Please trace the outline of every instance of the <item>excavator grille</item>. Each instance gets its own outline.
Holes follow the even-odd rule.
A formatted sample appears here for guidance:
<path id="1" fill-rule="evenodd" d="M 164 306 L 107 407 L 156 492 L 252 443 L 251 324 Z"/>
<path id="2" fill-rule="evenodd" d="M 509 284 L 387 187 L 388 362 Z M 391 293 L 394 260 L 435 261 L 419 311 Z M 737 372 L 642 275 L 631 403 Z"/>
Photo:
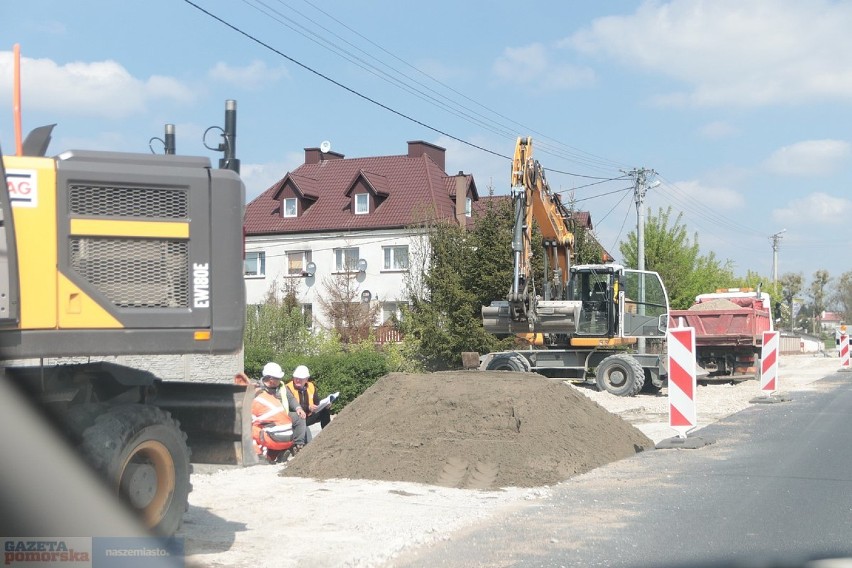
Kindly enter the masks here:
<path id="1" fill-rule="evenodd" d="M 87 215 L 111 217 L 124 217 L 162 219 L 185 219 L 189 216 L 188 205 L 188 193 L 183 189 L 170 189 L 146 187 L 89 185 L 70 185 L 69 190 L 69 210 L 72 215 Z"/>
<path id="2" fill-rule="evenodd" d="M 107 238 L 99 237 L 73 237 L 70 242 L 70 263 L 73 269 L 92 286 L 106 296 L 115 306 L 126 309 L 145 308 L 189 308 L 189 259 L 187 242 L 162 239 Z"/>

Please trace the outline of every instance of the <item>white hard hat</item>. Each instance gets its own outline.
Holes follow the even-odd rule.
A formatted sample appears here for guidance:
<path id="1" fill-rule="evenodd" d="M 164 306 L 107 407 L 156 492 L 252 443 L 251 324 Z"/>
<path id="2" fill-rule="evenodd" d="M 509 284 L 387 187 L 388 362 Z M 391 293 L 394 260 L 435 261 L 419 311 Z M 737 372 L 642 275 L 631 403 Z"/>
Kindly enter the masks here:
<path id="1" fill-rule="evenodd" d="M 280 380 L 284 377 L 284 373 L 280 365 L 274 362 L 268 362 L 264 367 L 262 371 L 263 377 L 271 377 L 276 378 Z"/>
<path id="2" fill-rule="evenodd" d="M 307 366 L 303 365 L 300 365 L 295 368 L 292 375 L 294 379 L 304 379 L 306 380 L 310 378 L 310 372 Z"/>

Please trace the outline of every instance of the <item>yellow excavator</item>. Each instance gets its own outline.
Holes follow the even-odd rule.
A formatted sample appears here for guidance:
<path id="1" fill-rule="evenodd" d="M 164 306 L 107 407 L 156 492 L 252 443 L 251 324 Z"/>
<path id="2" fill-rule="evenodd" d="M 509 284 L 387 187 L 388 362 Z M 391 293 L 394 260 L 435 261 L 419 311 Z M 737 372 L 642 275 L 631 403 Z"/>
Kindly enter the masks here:
<path id="1" fill-rule="evenodd" d="M 599 389 L 621 396 L 633 396 L 645 387 L 661 387 L 666 374 L 664 354 L 645 352 L 639 339 L 664 337 L 669 309 L 667 293 L 660 277 L 656 272 L 634 270 L 612 263 L 573 265 L 575 239 L 571 229 L 571 213 L 547 182 L 544 169 L 533 157 L 532 138 L 518 137 L 511 170 L 511 193 L 514 215 L 513 240 L 513 279 L 507 297 L 481 309 L 485 330 L 500 335 L 515 335 L 525 348 L 486 354 L 480 357 L 480 369 L 535 372 L 548 376 L 584 381 L 592 374 Z M 536 285 L 532 260 L 537 253 L 542 255 L 545 278 L 540 290 Z M 542 237 L 541 248 L 533 246 L 533 225 L 538 227 Z"/>
<path id="2" fill-rule="evenodd" d="M 151 373 L 117 363 L 119 355 L 233 354 L 241 349 L 244 323 L 243 234 L 244 186 L 237 172 L 211 167 L 209 158 L 77 150 L 46 157 L 52 126 L 34 130 L 13 155 L 0 157 L 0 355 L 1 380 L 37 403 L 70 441 L 153 533 L 171 535 L 180 528 L 190 489 L 190 463 L 248 464 L 254 462 L 250 436 L 250 394 L 230 377 L 206 377 L 205 382 L 165 381 Z M 40 467 L 52 467 L 48 454 Z"/>

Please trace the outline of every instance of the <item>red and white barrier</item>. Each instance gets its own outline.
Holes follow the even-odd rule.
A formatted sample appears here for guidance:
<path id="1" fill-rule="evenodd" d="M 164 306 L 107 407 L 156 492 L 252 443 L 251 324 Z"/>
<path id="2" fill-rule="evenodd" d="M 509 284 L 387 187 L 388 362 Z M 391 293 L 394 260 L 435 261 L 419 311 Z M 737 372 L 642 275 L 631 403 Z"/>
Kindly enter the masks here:
<path id="1" fill-rule="evenodd" d="M 779 331 L 765 331 L 763 334 L 763 341 L 761 353 L 761 374 L 760 389 L 764 394 L 768 395 L 777 390 L 778 376 L 778 360 L 780 337 Z"/>
<path id="2" fill-rule="evenodd" d="M 848 368 L 850 365 L 849 340 L 849 336 L 845 334 L 841 334 L 840 339 L 840 351 L 841 367 Z"/>
<path id="3" fill-rule="evenodd" d="M 697 421 L 695 400 L 696 384 L 696 366 L 695 329 L 690 327 L 680 327 L 667 330 L 668 374 L 669 425 L 677 431 L 680 438 L 685 438 L 688 431 L 696 427 Z"/>

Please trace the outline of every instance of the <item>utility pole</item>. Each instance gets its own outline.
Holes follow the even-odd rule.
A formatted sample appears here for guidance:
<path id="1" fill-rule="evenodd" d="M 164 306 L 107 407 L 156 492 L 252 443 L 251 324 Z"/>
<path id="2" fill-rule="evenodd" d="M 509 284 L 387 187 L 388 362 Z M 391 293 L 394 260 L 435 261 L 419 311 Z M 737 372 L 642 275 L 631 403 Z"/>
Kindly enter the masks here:
<path id="1" fill-rule="evenodd" d="M 778 265 L 777 261 L 777 257 L 779 245 L 779 242 L 782 237 L 781 235 L 787 230 L 785 228 L 769 237 L 772 242 L 773 254 L 773 284 L 777 283 L 777 269 Z"/>
<path id="2" fill-rule="evenodd" d="M 644 210 L 644 199 L 649 188 L 647 184 L 649 178 L 655 176 L 656 172 L 652 169 L 648 170 L 644 168 L 635 168 L 627 172 L 622 172 L 634 179 L 634 200 L 636 205 L 637 215 L 637 269 L 641 271 L 645 271 L 645 257 L 644 234 L 645 217 Z M 638 313 L 644 316 L 645 306 L 645 294 L 644 279 L 640 275 L 639 284 Z M 644 338 L 639 338 L 637 346 L 639 353 L 645 353 L 645 342 Z M 650 188 L 657 187 L 661 182 L 656 181 L 651 184 Z"/>

